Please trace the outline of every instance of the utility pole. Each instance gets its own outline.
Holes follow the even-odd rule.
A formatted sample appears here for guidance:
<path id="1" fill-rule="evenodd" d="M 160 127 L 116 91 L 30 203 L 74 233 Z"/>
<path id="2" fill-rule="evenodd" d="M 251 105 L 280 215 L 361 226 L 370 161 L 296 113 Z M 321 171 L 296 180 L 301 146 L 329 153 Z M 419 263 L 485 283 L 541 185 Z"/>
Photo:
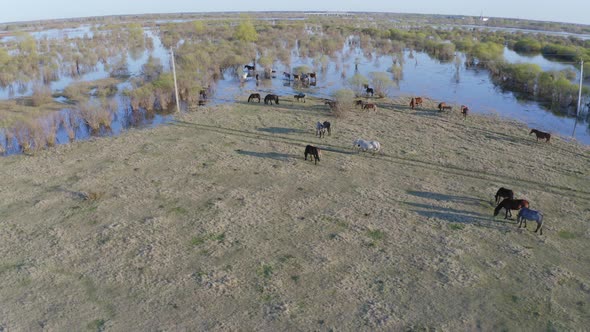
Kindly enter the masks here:
<path id="1" fill-rule="evenodd" d="M 175 92 L 176 104 L 177 108 L 177 112 L 180 113 L 179 97 L 177 85 L 176 73 L 175 68 L 175 64 L 174 53 L 172 49 L 170 50 L 171 56 L 172 65 L 174 82 Z"/>
<path id="2" fill-rule="evenodd" d="M 580 73 L 579 90 L 577 107 L 576 112 L 576 117 L 574 126 L 572 134 L 572 138 L 574 138 L 576 128 L 578 120 L 578 116 L 580 111 L 581 103 L 581 96 L 583 80 L 583 60 L 581 60 L 580 67 Z"/>

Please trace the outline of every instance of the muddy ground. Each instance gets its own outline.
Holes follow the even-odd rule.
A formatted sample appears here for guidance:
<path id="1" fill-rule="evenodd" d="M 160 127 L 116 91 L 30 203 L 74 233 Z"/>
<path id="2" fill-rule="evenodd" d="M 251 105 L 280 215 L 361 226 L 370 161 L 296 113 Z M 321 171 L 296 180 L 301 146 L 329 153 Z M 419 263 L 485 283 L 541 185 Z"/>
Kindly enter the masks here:
<path id="1" fill-rule="evenodd" d="M 377 101 L 377 112 L 354 111 L 343 118 L 333 118 L 320 100 L 296 103 L 289 100 L 275 106 L 238 102 L 181 115 L 171 124 L 152 129 L 132 130 L 118 137 L 100 138 L 42 151 L 33 156 L 11 156 L 0 159 L 0 331 L 161 330 L 427 330 L 585 330 L 590 324 L 590 149 L 556 137 L 549 143 L 537 142 L 524 125 L 494 116 L 471 115 L 465 122 L 457 111 L 439 114 L 433 101 L 416 110 L 407 109 L 407 100 Z M 545 215 L 544 235 L 534 234 L 535 222 L 529 222 L 528 229 L 518 229 L 515 221 L 493 216 L 493 196 L 500 186 L 508 187 Z M 383 154 L 358 153 L 350 148 L 356 137 L 380 140 Z M 306 143 L 322 147 L 323 155 L 318 165 L 302 159 Z M 333 135 L 320 139 L 314 136 L 314 123 L 319 120 L 332 122 Z"/>

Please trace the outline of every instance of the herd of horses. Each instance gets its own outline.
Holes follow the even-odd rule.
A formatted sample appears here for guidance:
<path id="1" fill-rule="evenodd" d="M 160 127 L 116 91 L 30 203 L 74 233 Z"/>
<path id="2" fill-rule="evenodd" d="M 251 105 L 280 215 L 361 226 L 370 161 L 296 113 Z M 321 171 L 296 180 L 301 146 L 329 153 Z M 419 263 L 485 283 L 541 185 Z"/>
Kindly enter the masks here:
<path id="1" fill-rule="evenodd" d="M 529 208 L 529 202 L 524 199 L 515 199 L 513 190 L 502 187 L 496 192 L 495 199 L 496 206 L 494 210 L 494 216 L 497 216 L 502 209 L 505 209 L 505 220 L 512 216 L 512 210 L 520 210 L 517 216 L 518 228 L 522 228 L 523 222 L 526 229 L 527 220 L 534 221 L 538 224 L 534 232 L 539 232 L 542 236 L 543 215 L 540 211 L 536 211 Z M 358 149 L 358 152 L 365 151 L 380 152 L 381 146 L 378 141 L 359 138 L 353 141 L 353 148 Z M 321 149 L 313 145 L 309 144 L 305 146 L 304 157 L 305 161 L 309 158 L 317 165 L 321 158 Z M 318 121 L 315 126 L 316 134 L 320 138 L 325 137 L 326 131 L 331 137 L 331 123 L 327 121 L 322 122 Z M 264 99 L 265 104 L 279 104 L 279 96 L 274 94 L 267 94 Z M 534 133 L 538 139 L 544 139 L 549 142 L 551 135 L 533 128 L 529 135 Z M 362 100 L 356 100 L 355 104 L 363 109 L 372 109 L 376 110 L 376 105 L 372 103 L 367 103 Z M 409 106 L 413 108 L 423 103 L 422 97 L 412 97 Z M 262 96 L 258 93 L 253 93 L 248 97 L 248 102 L 256 100 L 260 103 Z M 438 106 L 440 111 L 447 110 L 452 110 L 452 107 L 441 101 Z M 333 108 L 337 107 L 337 101 L 330 100 L 326 100 L 325 104 Z M 305 103 L 305 94 L 299 93 L 293 97 L 298 101 L 303 100 Z M 461 111 L 465 117 L 469 110 L 467 106 L 461 105 Z"/>
<path id="2" fill-rule="evenodd" d="M 534 221 L 537 223 L 537 227 L 534 232 L 540 231 L 540 235 L 542 235 L 543 215 L 540 211 L 536 211 L 529 208 L 529 202 L 524 199 L 514 199 L 514 192 L 506 188 L 502 187 L 496 192 L 495 199 L 496 204 L 498 204 L 494 210 L 494 217 L 498 215 L 501 209 L 505 209 L 505 219 L 512 216 L 511 210 L 519 210 L 517 217 L 517 221 L 519 224 L 518 228 L 521 228 L 524 221 L 524 227 L 525 229 L 527 220 Z"/>

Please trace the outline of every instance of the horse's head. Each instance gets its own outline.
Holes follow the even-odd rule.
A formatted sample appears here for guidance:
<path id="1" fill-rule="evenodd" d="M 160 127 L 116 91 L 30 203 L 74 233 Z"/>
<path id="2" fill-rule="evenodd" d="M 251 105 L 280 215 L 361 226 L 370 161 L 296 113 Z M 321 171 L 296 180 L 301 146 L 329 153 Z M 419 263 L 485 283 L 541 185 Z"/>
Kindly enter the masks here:
<path id="1" fill-rule="evenodd" d="M 538 131 L 536 129 L 532 129 L 529 134 L 529 135 L 534 133 Z"/>

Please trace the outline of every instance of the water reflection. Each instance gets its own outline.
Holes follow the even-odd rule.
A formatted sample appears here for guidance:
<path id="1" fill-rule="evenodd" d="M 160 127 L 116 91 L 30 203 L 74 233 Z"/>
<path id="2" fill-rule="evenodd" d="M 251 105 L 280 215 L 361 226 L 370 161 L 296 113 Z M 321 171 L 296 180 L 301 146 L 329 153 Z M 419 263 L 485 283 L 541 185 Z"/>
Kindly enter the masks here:
<path id="1" fill-rule="evenodd" d="M 374 72 L 386 73 L 397 83 L 389 92 L 390 97 L 411 96 L 422 96 L 449 103 L 468 105 L 473 112 L 498 115 L 522 121 L 532 127 L 566 136 L 570 135 L 574 126 L 574 119 L 558 113 L 551 113 L 535 102 L 520 100 L 516 94 L 500 89 L 492 83 L 486 70 L 465 67 L 466 56 L 458 52 L 455 59 L 447 62 L 438 61 L 425 53 L 406 50 L 385 55 L 362 49 L 360 38 L 350 37 L 339 52 L 331 57 L 312 58 L 301 56 L 297 45 L 291 52 L 291 62 L 289 66 L 277 61 L 272 67 L 279 74 L 267 79 L 263 71 L 248 73 L 245 78 L 234 71 L 226 70 L 221 78 L 212 84 L 208 92 L 208 103 L 215 104 L 245 101 L 251 92 L 272 93 L 291 97 L 298 93 L 304 93 L 309 97 L 330 98 L 336 90 L 349 87 L 348 80 L 356 74 L 368 77 Z M 117 73 L 117 61 L 128 75 L 137 76 L 150 56 L 160 59 L 165 71 L 170 71 L 170 56 L 156 32 L 150 29 L 144 29 L 145 37 L 150 40 L 149 47 L 135 48 L 118 58 L 108 59 L 108 70 L 102 62 L 98 62 L 93 70 L 76 78 L 64 76 L 49 84 L 53 91 L 58 91 L 75 82 L 99 80 Z M 119 93 L 115 98 L 119 107 L 112 115 L 111 126 L 94 133 L 100 135 L 117 135 L 126 128 L 136 126 L 154 126 L 170 120 L 172 115 L 143 112 L 133 112 L 128 108 L 129 102 Z M 59 113 L 62 120 L 57 127 L 57 144 L 69 143 L 72 139 L 83 139 L 93 135 L 92 131 L 80 116 L 66 109 Z M 523 56 L 505 48 L 504 55 L 508 62 L 530 62 L 539 64 L 544 70 L 573 69 L 572 65 L 551 61 L 539 56 Z M 306 84 L 284 79 L 282 72 L 292 73 L 293 68 L 305 65 L 317 72 L 317 81 Z M 91 36 L 93 32 L 89 26 L 78 29 L 48 30 L 35 36 L 39 38 L 57 38 L 64 35 Z M 0 90 L 0 99 L 30 95 L 32 83 L 19 83 Z M 0 135 L 0 144 L 10 153 L 17 153 L 19 148 L 15 133 L 5 129 Z M 581 117 L 575 139 L 586 144 L 590 144 L 590 131 L 587 117 Z M 119 85 L 119 91 L 130 87 L 130 82 Z M 59 102 L 68 102 L 60 98 Z M 255 79 L 257 73 L 260 79 Z"/>

